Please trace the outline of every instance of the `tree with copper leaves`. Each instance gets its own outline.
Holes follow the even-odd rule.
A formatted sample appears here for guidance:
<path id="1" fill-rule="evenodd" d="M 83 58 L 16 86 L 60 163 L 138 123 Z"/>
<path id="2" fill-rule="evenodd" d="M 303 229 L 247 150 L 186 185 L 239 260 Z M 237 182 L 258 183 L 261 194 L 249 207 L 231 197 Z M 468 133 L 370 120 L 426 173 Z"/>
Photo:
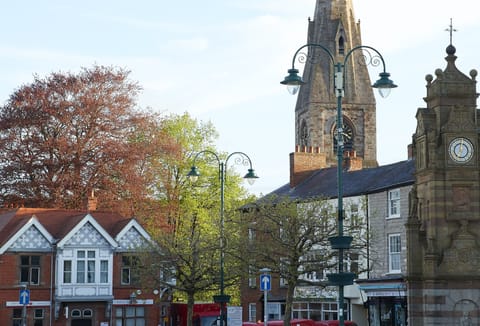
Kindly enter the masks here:
<path id="1" fill-rule="evenodd" d="M 162 150 L 163 146 L 156 144 L 144 133 L 157 128 L 151 114 L 136 109 L 136 97 L 142 89 L 137 83 L 129 80 L 129 71 L 115 67 L 94 66 L 90 68 L 83 68 L 78 74 L 57 72 L 43 78 L 34 75 L 34 81 L 15 90 L 0 111 L 0 206 L 23 206 L 73 208 L 85 208 L 88 196 L 98 198 L 98 203 L 107 207 L 115 207 L 115 202 L 136 201 L 131 195 L 141 196 L 145 190 L 141 188 L 129 189 L 144 182 L 146 176 L 141 167 L 151 152 Z"/>

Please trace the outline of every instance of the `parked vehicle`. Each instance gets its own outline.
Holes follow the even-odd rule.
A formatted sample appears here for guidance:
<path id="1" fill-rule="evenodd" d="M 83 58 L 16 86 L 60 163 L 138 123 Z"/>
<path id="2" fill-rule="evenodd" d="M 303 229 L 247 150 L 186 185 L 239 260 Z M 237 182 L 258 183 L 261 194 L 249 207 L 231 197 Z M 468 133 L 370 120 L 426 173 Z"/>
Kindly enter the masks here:
<path id="1" fill-rule="evenodd" d="M 194 326 L 210 326 L 216 323 L 220 315 L 220 305 L 216 303 L 196 303 L 193 307 L 193 312 L 192 321 Z M 174 325 L 181 326 L 187 326 L 187 304 L 181 303 L 173 303 L 171 306 L 171 314 Z"/>
<path id="2" fill-rule="evenodd" d="M 327 321 L 315 321 L 315 326 L 337 326 L 339 325 L 339 321 L 337 320 L 329 320 Z M 355 322 L 351 321 L 344 321 L 345 326 L 357 326 L 357 324 Z"/>
<path id="3" fill-rule="evenodd" d="M 316 326 L 314 321 L 310 319 L 293 319 L 289 322 L 291 326 Z M 267 326 L 283 326 L 284 322 L 283 320 L 271 320 L 267 322 Z M 265 322 L 256 322 L 258 323 L 252 322 L 244 322 L 243 321 L 242 326 L 263 326 Z"/>
<path id="4" fill-rule="evenodd" d="M 290 325 L 293 326 L 315 326 L 315 322 L 313 320 L 309 319 L 291 319 L 290 321 Z M 273 321 L 268 321 L 267 326 L 283 326 L 283 320 L 271 320 Z"/>
<path id="5" fill-rule="evenodd" d="M 290 326 L 339 326 L 339 320 L 330 320 L 316 321 L 309 319 L 292 319 L 290 322 Z M 284 320 L 273 320 L 267 322 L 267 326 L 283 326 Z M 241 326 L 262 326 L 265 324 L 262 322 L 243 322 Z M 356 322 L 350 321 L 344 321 L 345 326 L 357 326 Z"/>

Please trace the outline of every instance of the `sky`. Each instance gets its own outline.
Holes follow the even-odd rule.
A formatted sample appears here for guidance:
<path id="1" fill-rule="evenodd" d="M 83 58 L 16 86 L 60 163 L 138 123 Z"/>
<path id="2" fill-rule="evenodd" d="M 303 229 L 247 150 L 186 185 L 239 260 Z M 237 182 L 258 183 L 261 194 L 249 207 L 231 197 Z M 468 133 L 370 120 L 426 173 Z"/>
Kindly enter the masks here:
<path id="1" fill-rule="evenodd" d="M 4 103 L 16 89 L 33 81 L 34 74 L 43 77 L 55 72 L 79 72 L 81 68 L 96 65 L 115 66 L 131 70 L 130 78 L 142 86 L 143 90 L 138 99 L 139 106 L 168 114 L 189 114 L 200 121 L 212 122 L 219 134 L 217 149 L 223 153 L 244 152 L 249 156 L 259 177 L 254 186 L 244 185 L 252 194 L 264 195 L 289 182 L 289 154 L 295 150 L 294 113 L 296 97 L 289 94 L 280 82 L 286 75 L 295 51 L 307 42 L 307 21 L 314 13 L 316 0 L 135 0 L 90 0 L 76 1 L 54 0 L 3 1 L 0 13 L 0 28 L 3 32 L 0 43 L 0 103 Z M 392 80 L 398 85 L 385 100 L 377 95 L 377 158 L 380 166 L 407 159 L 407 147 L 415 130 L 417 109 L 425 106 L 425 76 L 446 67 L 445 50 L 449 43 L 448 26 L 453 18 L 453 44 L 457 50 L 457 67 L 468 76 L 471 69 L 480 69 L 480 25 L 478 0 L 401 0 L 353 0 L 355 18 L 361 22 L 363 44 L 376 48 L 383 56 Z M 233 158 L 227 162 L 227 171 L 246 172 L 246 167 L 236 166 Z M 372 68 L 370 72 L 372 81 L 377 80 L 380 71 Z"/>

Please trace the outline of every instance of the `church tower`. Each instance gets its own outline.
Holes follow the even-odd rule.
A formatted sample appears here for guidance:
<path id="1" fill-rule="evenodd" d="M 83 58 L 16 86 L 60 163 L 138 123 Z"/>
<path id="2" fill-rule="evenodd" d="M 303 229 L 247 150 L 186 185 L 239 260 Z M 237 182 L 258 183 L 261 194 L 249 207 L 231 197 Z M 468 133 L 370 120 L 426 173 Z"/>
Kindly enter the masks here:
<path id="1" fill-rule="evenodd" d="M 337 165 L 335 132 L 336 128 L 336 108 L 337 104 L 334 88 L 334 68 L 326 53 L 318 48 L 312 48 L 306 57 L 303 75 L 303 80 L 307 83 L 300 88 L 295 111 L 295 153 L 291 153 L 291 186 L 298 184 L 311 170 Z M 356 161 L 356 168 L 377 166 L 376 149 L 376 110 L 375 101 L 365 58 L 362 51 L 358 51 L 350 56 L 345 65 L 345 91 L 342 107 L 343 113 L 344 133 L 349 137 L 345 139 L 345 153 Z M 352 0 L 317 0 L 314 19 L 309 21 L 307 43 L 319 44 L 329 49 L 336 62 L 343 62 L 348 51 L 361 44 L 360 23 L 355 21 Z"/>
<path id="2" fill-rule="evenodd" d="M 413 139 L 413 149 L 416 165 L 416 181 L 410 197 L 410 215 L 407 225 L 408 297 L 409 325 L 480 325 L 480 197 L 479 130 L 478 119 L 480 115 L 476 107 L 476 81 L 477 71 L 471 70 L 468 77 L 455 67 L 456 55 L 456 48 L 451 44 L 447 47 L 446 70 L 436 69 L 434 78 L 431 74 L 426 76 L 426 84 L 427 95 L 424 99 L 428 107 L 417 109 L 417 127 Z"/>

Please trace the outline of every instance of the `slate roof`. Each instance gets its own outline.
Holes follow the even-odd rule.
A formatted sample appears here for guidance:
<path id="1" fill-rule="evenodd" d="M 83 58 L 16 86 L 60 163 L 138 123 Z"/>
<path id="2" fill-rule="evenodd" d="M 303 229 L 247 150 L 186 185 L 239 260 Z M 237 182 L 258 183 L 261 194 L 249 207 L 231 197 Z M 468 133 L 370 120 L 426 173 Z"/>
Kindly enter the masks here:
<path id="1" fill-rule="evenodd" d="M 38 219 L 39 223 L 56 239 L 61 239 L 66 235 L 89 213 L 113 239 L 132 219 L 124 217 L 117 213 L 97 211 L 90 212 L 77 210 L 34 208 L 16 208 L 18 209 L 4 210 L 0 211 L 0 247 L 25 225 L 34 216 Z"/>
<path id="2" fill-rule="evenodd" d="M 343 171 L 343 196 L 348 197 L 379 192 L 384 190 L 413 184 L 415 180 L 414 178 L 415 168 L 414 160 L 406 160 L 387 165 L 355 171 Z M 299 200 L 301 201 L 316 198 L 335 198 L 338 196 L 337 183 L 337 167 L 332 167 L 315 171 L 305 180 L 292 189 L 289 184 L 287 184 L 267 194 L 264 198 L 271 196 L 288 197 L 293 200 Z"/>

